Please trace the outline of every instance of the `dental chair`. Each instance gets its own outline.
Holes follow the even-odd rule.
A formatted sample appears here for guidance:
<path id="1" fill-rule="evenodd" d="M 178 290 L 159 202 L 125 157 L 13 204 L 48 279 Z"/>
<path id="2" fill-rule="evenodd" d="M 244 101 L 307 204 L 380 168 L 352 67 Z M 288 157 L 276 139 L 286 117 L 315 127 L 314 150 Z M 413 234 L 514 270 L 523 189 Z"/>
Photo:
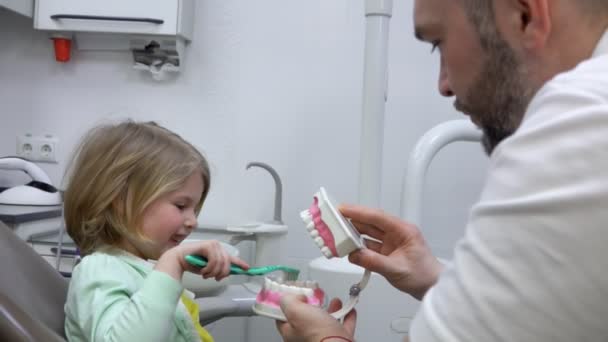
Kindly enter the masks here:
<path id="1" fill-rule="evenodd" d="M 27 243 L 19 238 L 4 224 L 0 221 L 0 265 L 2 274 L 0 278 L 0 341 L 65 341 L 64 330 L 64 305 L 66 298 L 68 286 L 68 281 L 59 274 L 60 273 L 34 251 Z"/>

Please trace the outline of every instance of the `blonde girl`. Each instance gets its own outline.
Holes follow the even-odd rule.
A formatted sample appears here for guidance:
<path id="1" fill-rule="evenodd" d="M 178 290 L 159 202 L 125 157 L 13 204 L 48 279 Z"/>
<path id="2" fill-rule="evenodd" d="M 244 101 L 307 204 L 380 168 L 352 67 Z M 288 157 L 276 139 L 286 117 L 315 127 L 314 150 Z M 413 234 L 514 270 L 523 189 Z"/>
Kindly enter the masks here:
<path id="1" fill-rule="evenodd" d="M 210 187 L 209 164 L 197 149 L 176 134 L 152 122 L 125 122 L 101 125 L 88 132 L 74 155 L 68 176 L 68 182 L 64 197 L 64 212 L 67 231 L 84 257 L 74 269 L 65 306 L 65 332 L 69 341 L 214 341 L 198 322 L 198 309 L 190 294 L 182 287 L 181 280 L 184 271 L 198 272 L 205 278 L 222 279 L 228 275 L 231 262 L 248 269 L 246 262 L 227 254 L 217 241 L 207 241 L 195 243 L 181 243 L 197 225 L 197 218 Z M 183 260 L 187 254 L 198 254 L 208 257 L 209 265 L 202 269 L 194 269 Z"/>

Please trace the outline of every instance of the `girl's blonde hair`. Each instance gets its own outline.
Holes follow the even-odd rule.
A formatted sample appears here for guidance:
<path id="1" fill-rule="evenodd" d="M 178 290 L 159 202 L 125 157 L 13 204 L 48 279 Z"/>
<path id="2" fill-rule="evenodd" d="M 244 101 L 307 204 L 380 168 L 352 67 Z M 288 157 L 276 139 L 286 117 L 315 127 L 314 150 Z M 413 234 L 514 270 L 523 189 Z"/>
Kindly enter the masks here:
<path id="1" fill-rule="evenodd" d="M 208 163 L 201 153 L 192 145 L 173 132 L 153 122 L 135 122 L 130 120 L 117 124 L 101 125 L 90 130 L 84 137 L 72 159 L 67 175 L 69 180 L 64 195 L 64 214 L 67 232 L 76 243 L 83 255 L 90 254 L 99 247 L 107 245 L 115 245 L 127 236 L 138 239 L 145 239 L 140 230 L 141 216 L 146 207 L 159 197 L 176 190 L 195 172 L 200 172 L 203 183 L 203 190 L 200 202 L 196 205 L 196 215 L 200 212 L 210 186 L 210 173 Z"/>

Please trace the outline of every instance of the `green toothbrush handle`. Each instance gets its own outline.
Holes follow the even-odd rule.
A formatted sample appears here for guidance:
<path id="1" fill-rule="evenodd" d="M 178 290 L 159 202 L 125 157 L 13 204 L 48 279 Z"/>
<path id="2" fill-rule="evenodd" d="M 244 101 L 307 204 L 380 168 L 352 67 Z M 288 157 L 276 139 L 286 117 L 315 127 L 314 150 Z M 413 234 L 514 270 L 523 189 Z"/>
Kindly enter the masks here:
<path id="1" fill-rule="evenodd" d="M 208 259 L 202 256 L 196 255 L 188 255 L 184 258 L 188 263 L 194 266 L 201 268 L 205 267 L 208 263 Z M 238 275 L 247 274 L 247 272 L 237 265 L 231 264 L 230 269 L 230 274 L 234 275 Z"/>
<path id="2" fill-rule="evenodd" d="M 297 280 L 300 271 L 297 269 L 291 267 L 278 265 L 267 266 L 257 267 L 252 267 L 247 270 L 244 270 L 240 267 L 231 263 L 229 274 L 236 275 L 241 275 L 258 276 L 265 275 L 272 272 L 277 271 L 282 271 L 286 276 L 287 280 Z M 205 267 L 209 261 L 205 257 L 197 255 L 188 255 L 184 258 L 188 263 L 196 267 Z"/>

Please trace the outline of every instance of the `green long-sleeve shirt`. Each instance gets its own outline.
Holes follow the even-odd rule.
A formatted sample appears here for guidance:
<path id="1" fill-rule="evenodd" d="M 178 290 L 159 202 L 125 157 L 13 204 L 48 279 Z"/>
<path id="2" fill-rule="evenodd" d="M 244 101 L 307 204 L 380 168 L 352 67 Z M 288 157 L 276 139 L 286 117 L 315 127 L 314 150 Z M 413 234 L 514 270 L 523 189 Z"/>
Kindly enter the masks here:
<path id="1" fill-rule="evenodd" d="M 180 283 L 166 274 L 152 269 L 153 265 L 135 256 L 120 250 L 110 249 L 88 255 L 75 267 L 69 287 L 67 300 L 64 308 L 66 316 L 65 325 L 65 332 L 69 341 L 116 341 L 120 342 L 151 341 L 200 341 L 193 323 L 180 298 L 184 290 Z"/>

